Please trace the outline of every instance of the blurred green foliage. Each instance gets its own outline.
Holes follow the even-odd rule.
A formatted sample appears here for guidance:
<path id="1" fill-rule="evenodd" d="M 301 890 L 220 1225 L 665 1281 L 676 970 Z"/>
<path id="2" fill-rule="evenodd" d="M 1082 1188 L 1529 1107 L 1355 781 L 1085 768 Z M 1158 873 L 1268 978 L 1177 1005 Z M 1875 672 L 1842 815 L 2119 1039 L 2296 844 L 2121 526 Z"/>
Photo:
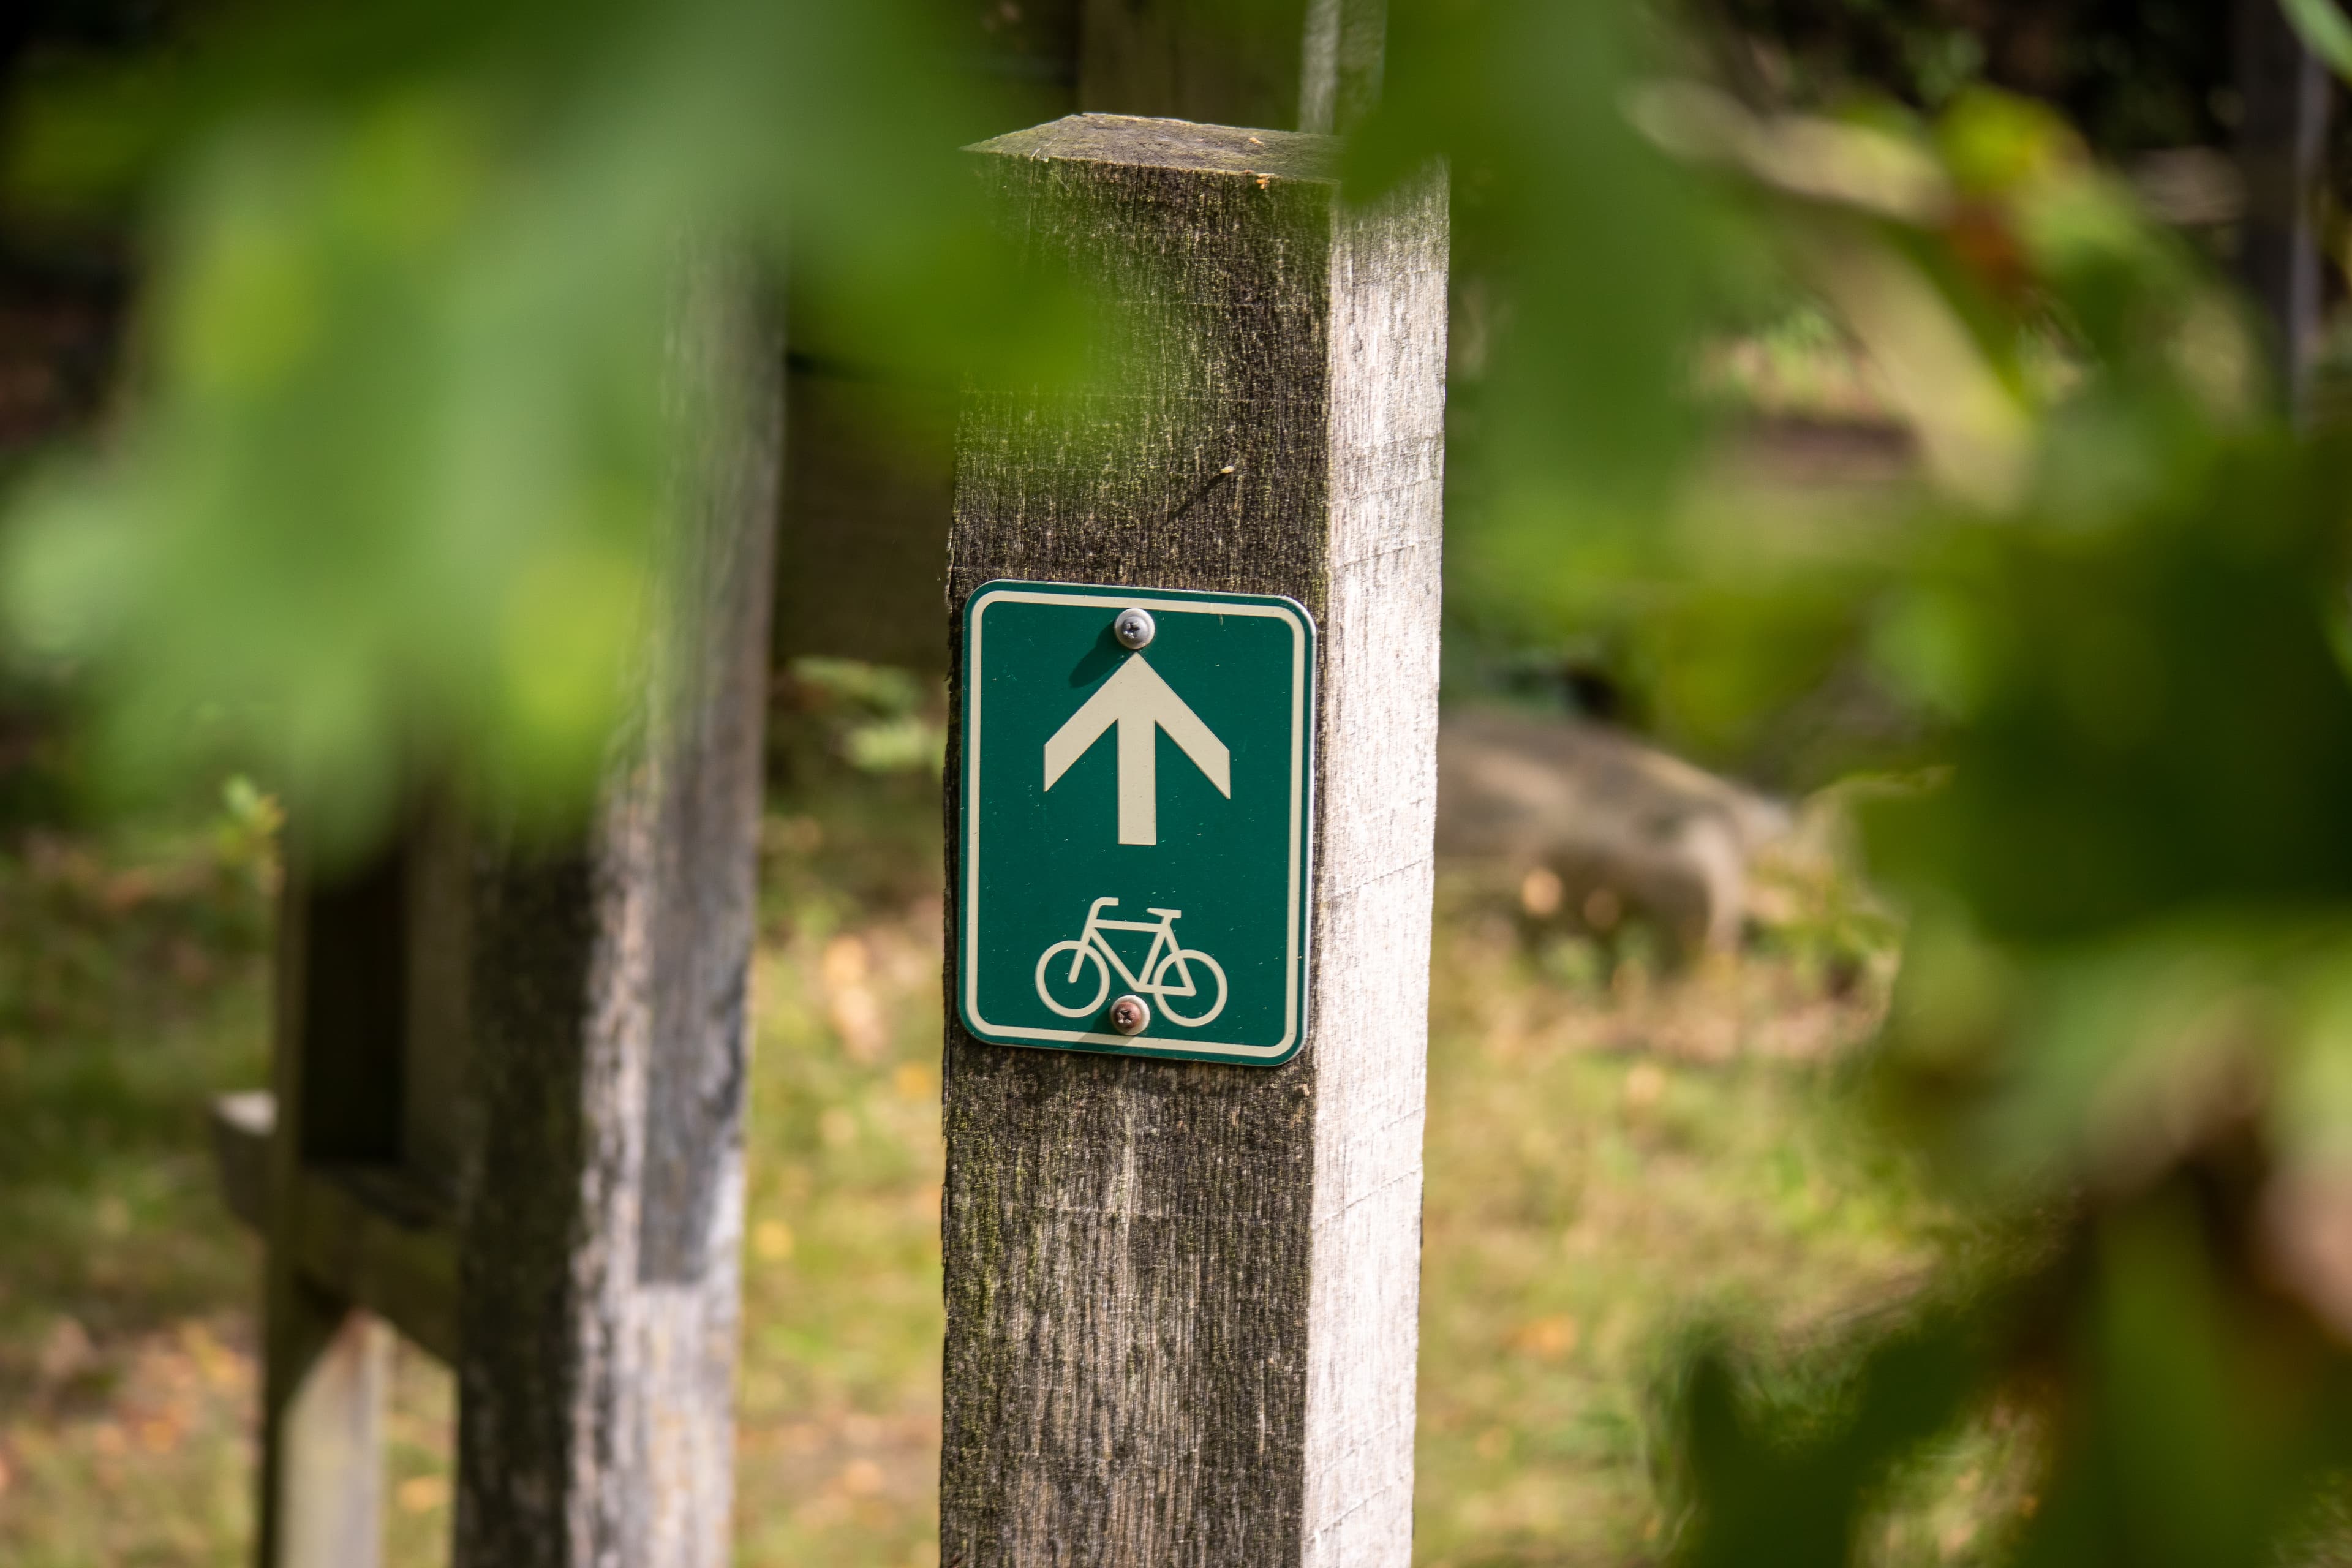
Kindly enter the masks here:
<path id="1" fill-rule="evenodd" d="M 2052 107 L 1979 85 L 1969 61 L 1917 55 L 1908 99 L 1789 95 L 1725 60 L 1720 17 L 1586 0 L 1394 0 L 1385 97 L 1349 151 L 1360 191 L 1443 156 L 1453 165 L 1464 327 L 1456 363 L 1453 581 L 1473 620 L 1524 638 L 1594 639 L 1648 673 L 1658 726 L 1685 743 L 1734 752 L 1832 679 L 1863 690 L 1877 717 L 1839 755 L 1894 781 L 1862 815 L 1874 867 L 1907 905 L 1910 942 L 1888 1029 L 1865 1075 L 1886 1135 L 1922 1153 L 1974 1222 L 1916 1298 L 1793 1355 L 1729 1338 L 1696 1352 L 1671 1389 L 1684 1559 L 1841 1563 L 1869 1554 L 1872 1521 L 1940 1445 L 1990 1423 L 2016 1433 L 2011 1515 L 1973 1548 L 1989 1561 L 2221 1563 L 2302 1551 L 2352 1453 L 2352 695 L 2347 689 L 2344 438 L 2290 420 L 2250 312 L 2197 243 L 2160 226 Z M 619 713 L 667 517 L 693 479 L 697 430 L 728 416 L 682 374 L 681 261 L 707 245 L 748 254 L 914 375 L 993 356 L 1045 375 L 1067 337 L 996 261 L 948 150 L 989 115 L 913 6 L 601 2 L 583 6 L 425 5 L 264 15 L 185 63 L 53 84 L 11 137 L 6 189 L 28 211 L 135 199 L 151 271 L 131 385 L 98 449 L 26 488 L 1 538 L 0 600 L 18 655 L 72 674 L 118 771 L 239 758 L 354 840 L 426 769 L 556 808 L 585 795 Z M 1707 339 L 1801 305 L 1867 358 L 1918 469 L 1874 508 L 1791 514 L 1709 480 L 1711 420 L 1694 372 Z M 870 766 L 928 756 L 919 703 L 837 668 L 803 678 L 856 710 Z"/>
<path id="2" fill-rule="evenodd" d="M 1926 1455 L 1990 1421 L 2019 1430 L 2013 1510 L 1969 1550 L 1985 1562 L 2217 1563 L 2341 1548 L 2319 1520 L 2352 1455 L 2352 1239 L 2351 995 L 2352 689 L 2347 686 L 2345 438 L 2290 420 L 2254 317 L 2207 251 L 2157 223 L 2051 107 L 1977 86 L 1947 92 L 1935 113 L 1881 97 L 1801 110 L 1714 65 L 1705 32 L 1607 31 L 1606 7 L 1430 6 L 1431 32 L 1399 35 L 1390 94 L 1354 152 L 1370 180 L 1440 149 L 1459 171 L 1465 258 L 1509 302 L 1455 459 L 1472 464 L 1452 546 L 1480 614 L 1533 636 L 1605 637 L 1650 683 L 1646 708 L 1685 743 L 1735 753 L 1828 681 L 1860 688 L 1874 714 L 1839 758 L 1891 781 L 1860 813 L 1874 870 L 1906 904 L 1910 939 L 1890 1025 L 1863 1074 L 1885 1136 L 1921 1152 L 1974 1225 L 1916 1299 L 1801 1350 L 1730 1337 L 1699 1345 L 1673 1385 L 1683 1561 L 1837 1563 L 1873 1556 L 1882 1511 Z M 1704 476 L 1684 371 L 1693 348 L 1777 297 L 1815 300 L 1868 361 L 1918 453 L 1918 481 L 1859 510 L 1783 513 Z"/>
<path id="3" fill-rule="evenodd" d="M 694 334 L 733 324 L 690 310 L 687 263 L 719 247 L 751 258 L 775 291 L 789 262 L 795 293 L 877 363 L 936 377 L 992 351 L 1038 342 L 993 254 L 951 150 L 989 112 L 919 6 L 606 3 L 268 7 L 205 36 L 196 57 L 47 75 L 10 129 L 5 190 L 21 222 L 68 223 L 108 203 L 133 202 L 149 274 L 121 413 L 89 452 L 22 487 L 1 544 L 0 600 L 17 654 L 67 668 L 94 705 L 113 778 L 142 780 L 236 759 L 263 765 L 331 847 L 373 833 L 407 782 L 446 773 L 515 805 L 561 814 L 583 799 L 623 710 L 669 517 L 689 500 L 726 390 L 699 376 Z"/>

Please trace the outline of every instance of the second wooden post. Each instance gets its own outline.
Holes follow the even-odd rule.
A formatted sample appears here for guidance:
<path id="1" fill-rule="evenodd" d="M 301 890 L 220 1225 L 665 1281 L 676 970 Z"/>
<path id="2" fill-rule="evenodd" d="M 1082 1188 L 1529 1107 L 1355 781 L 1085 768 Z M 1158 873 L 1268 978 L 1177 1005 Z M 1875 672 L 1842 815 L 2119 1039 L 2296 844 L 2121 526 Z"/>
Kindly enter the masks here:
<path id="1" fill-rule="evenodd" d="M 971 931 L 971 838 L 952 852 L 944 1242 L 948 1323 L 940 1547 L 942 1564 L 1402 1565 L 1410 1560 L 1425 1022 L 1434 793 L 1446 247 L 1444 185 L 1426 178 L 1359 210 L 1343 204 L 1326 139 L 1109 116 L 1077 116 L 982 145 L 982 171 L 1039 263 L 1099 287 L 1112 327 L 1083 394 L 978 393 L 961 433 L 950 582 L 961 725 L 949 767 L 952 835 L 977 830 L 972 596 L 986 583 L 1018 578 L 1037 616 L 1100 602 L 1100 646 L 1046 679 L 992 665 L 989 701 L 1073 715 L 1045 745 L 1040 811 L 1098 811 L 1102 875 L 1039 902 L 1073 929 L 1041 959 L 1032 935 L 996 952 Z M 1312 677 L 1296 686 L 1312 747 L 1291 752 L 1308 784 L 1295 827 L 1294 1037 L 1253 1053 L 1242 1018 L 1252 985 L 1279 995 L 1282 955 L 1250 968 L 1242 936 L 1217 937 L 1215 900 L 1150 890 L 1151 854 L 1213 852 L 1278 743 L 1253 747 L 1207 695 L 1235 676 L 1185 620 L 1291 616 Z M 1001 891 L 1055 882 L 1062 848 L 1028 816 L 990 810 Z M 986 1043 L 971 1026 L 982 1006 L 1082 1015 L 1094 981 L 1120 1001 L 1071 1028 L 1005 1028 L 1054 1049 Z M 1128 626 L 1111 620 L 1121 595 L 1160 607 L 1148 683 Z M 1231 1058 L 1187 1061 L 1121 1054 L 1119 1006 L 1146 1020 L 1132 1046 Z M 1028 790 L 1038 759 L 1024 753 L 1002 776 Z M 1118 742 L 1080 756 L 1113 718 Z M 990 647 L 1013 649 L 1009 612 Z"/>

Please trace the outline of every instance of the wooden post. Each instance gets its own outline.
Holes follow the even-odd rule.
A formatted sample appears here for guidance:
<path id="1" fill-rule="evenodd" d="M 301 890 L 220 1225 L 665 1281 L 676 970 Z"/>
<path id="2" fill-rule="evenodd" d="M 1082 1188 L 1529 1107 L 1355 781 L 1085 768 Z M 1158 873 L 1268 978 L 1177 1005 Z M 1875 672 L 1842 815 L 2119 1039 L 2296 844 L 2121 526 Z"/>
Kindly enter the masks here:
<path id="1" fill-rule="evenodd" d="M 677 388 L 708 432 L 680 479 L 680 539 L 667 557 L 639 707 L 589 830 L 567 841 L 503 837 L 435 800 L 373 861 L 320 877 L 292 853 L 281 911 L 273 1090 L 216 1100 L 214 1129 L 226 1196 L 267 1238 L 266 1360 L 257 1561 L 262 1568 L 371 1568 L 381 1560 L 382 1407 L 392 1330 L 454 1364 L 460 1389 L 457 1568 L 713 1568 L 729 1558 L 744 1085 L 773 537 L 782 434 L 780 345 L 750 306 L 750 279 L 723 266 L 699 266 L 679 325 Z"/>
<path id="2" fill-rule="evenodd" d="M 312 1306 L 321 1327 L 333 1323 L 282 1402 L 272 1403 L 271 1441 L 279 1462 L 274 1469 L 269 1519 L 274 1563 L 308 1568 L 332 1563 L 341 1568 L 373 1568 L 383 1558 L 383 1414 L 388 1389 L 392 1331 L 364 1310 L 320 1302 Z"/>
<path id="3" fill-rule="evenodd" d="M 1030 246 L 1101 286 L 1120 325 L 1093 394 L 1064 402 L 998 392 L 971 401 L 961 441 L 950 567 L 950 613 L 982 582 L 999 577 L 1290 595 L 1309 607 L 1320 627 L 1310 1039 L 1278 1068 L 1182 1064 L 1003 1047 L 974 1042 L 948 1014 L 943 1236 L 948 1318 L 941 1509 L 942 1565 L 1402 1565 L 1410 1557 L 1425 1016 L 1433 825 L 1446 266 L 1444 188 L 1433 177 L 1359 211 L 1341 205 L 1325 138 L 1085 114 L 982 144 L 984 169 Z"/>
<path id="4" fill-rule="evenodd" d="M 2324 275 L 2318 232 L 2318 201 L 2323 187 L 2327 126 L 2334 83 L 2325 66 L 2306 49 L 2281 10 L 2280 0 L 2238 0 L 2235 8 L 2235 76 L 2242 108 L 2238 149 L 2247 198 L 2240 261 L 2242 276 L 2270 321 L 2278 363 L 2293 405 L 2299 411 L 2306 401 L 2312 362 L 2322 323 Z"/>
<path id="5" fill-rule="evenodd" d="M 643 719 L 585 837 L 571 845 L 486 844 L 470 920 L 474 1139 L 459 1193 L 457 1568 L 715 1568 L 730 1560 L 733 1372 L 738 1326 L 748 974 L 755 927 L 757 839 L 781 409 L 775 340 L 740 312 L 740 281 L 704 269 L 681 383 L 725 390 L 669 579 Z"/>
<path id="6" fill-rule="evenodd" d="M 360 1302 L 303 1269 L 299 1238 L 308 1223 L 304 1173 L 318 1166 L 388 1162 L 397 1155 L 400 1111 L 398 1047 L 405 1012 L 400 964 L 404 924 L 402 858 L 395 853 L 326 881 L 314 881 L 299 852 L 290 855 L 279 924 L 274 1083 L 277 1114 L 270 1128 L 264 1217 L 269 1241 L 265 1268 L 263 1403 L 256 1561 L 264 1568 L 373 1568 L 381 1557 L 382 1414 L 390 1333 Z"/>

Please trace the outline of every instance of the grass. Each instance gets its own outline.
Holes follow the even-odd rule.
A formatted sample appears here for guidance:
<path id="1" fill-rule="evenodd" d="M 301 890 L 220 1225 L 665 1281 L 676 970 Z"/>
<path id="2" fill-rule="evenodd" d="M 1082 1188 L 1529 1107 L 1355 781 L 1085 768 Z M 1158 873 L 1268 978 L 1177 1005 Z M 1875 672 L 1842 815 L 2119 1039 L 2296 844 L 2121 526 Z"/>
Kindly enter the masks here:
<path id="1" fill-rule="evenodd" d="M 1884 938 L 1822 937 L 1826 917 L 1793 916 L 1759 951 L 1673 983 L 1571 937 L 1526 933 L 1507 888 L 1450 874 L 1441 887 L 1433 1017 L 1417 1557 L 1431 1568 L 1643 1563 L 1664 1554 L 1675 1533 L 1655 1393 L 1692 1326 L 1722 1317 L 1759 1333 L 1801 1334 L 1900 1295 L 1933 1256 L 1940 1219 L 1903 1163 L 1834 1115 L 1845 1048 L 1867 1031 L 1888 979 Z M 0 863 L 0 1561 L 32 1568 L 242 1563 L 249 1528 L 254 1252 L 213 1199 L 201 1110 L 209 1092 L 260 1081 L 267 905 L 253 824 L 233 821 L 157 843 L 35 841 Z M 856 775 L 800 759 L 765 821 L 738 1475 L 740 1563 L 930 1568 L 939 1416 L 939 813 L 928 775 Z M 445 1560 L 452 1413 L 446 1374 L 410 1351 L 398 1363 L 388 1497 L 391 1562 L 410 1568 Z M 1930 1563 L 1965 1553 L 1975 1519 L 1954 1489 L 1981 1458 L 1958 1451 L 1888 1531 L 1885 1561 Z"/>
<path id="2" fill-rule="evenodd" d="M 1717 1317 L 1783 1334 L 1901 1291 L 1923 1265 L 1930 1213 L 1902 1167 L 1841 1138 L 1832 1114 L 1842 1050 L 1868 1028 L 1884 977 L 1869 975 L 1836 998 L 1786 958 L 1720 964 L 1666 986 L 1623 961 L 1600 986 L 1567 987 L 1549 975 L 1595 973 L 1594 957 L 1571 938 L 1531 955 L 1491 900 L 1458 881 L 1442 888 L 1432 1032 L 1417 1499 L 1418 1556 L 1433 1566 L 1638 1563 L 1664 1550 L 1674 1521 L 1656 1484 L 1669 1467 L 1654 1402 L 1680 1338 Z"/>
<path id="3" fill-rule="evenodd" d="M 257 1081 L 264 1072 L 261 979 L 268 903 L 267 819 L 246 796 L 209 829 L 106 845 L 34 836 L 0 860 L 0 1559 L 25 1568 L 237 1562 L 247 1513 L 255 1249 L 233 1229 L 214 1195 L 203 1105 L 213 1089 Z"/>

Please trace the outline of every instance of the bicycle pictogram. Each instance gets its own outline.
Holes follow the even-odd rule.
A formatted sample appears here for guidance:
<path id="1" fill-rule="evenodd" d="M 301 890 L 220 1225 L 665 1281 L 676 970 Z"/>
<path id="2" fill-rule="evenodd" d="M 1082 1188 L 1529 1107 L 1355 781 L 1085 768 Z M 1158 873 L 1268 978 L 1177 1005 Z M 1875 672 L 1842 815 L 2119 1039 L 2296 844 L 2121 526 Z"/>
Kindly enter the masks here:
<path id="1" fill-rule="evenodd" d="M 1220 1015 L 1227 1000 L 1227 980 L 1220 965 L 1203 951 L 1179 947 L 1172 928 L 1181 910 L 1149 907 L 1156 921 L 1128 921 L 1103 918 L 1105 910 L 1118 907 L 1118 898 L 1105 897 L 1094 900 L 1079 936 L 1051 944 L 1040 956 L 1035 972 L 1036 991 L 1048 1007 L 1064 1017 L 1087 1017 L 1098 1012 L 1108 999 L 1114 973 L 1129 990 L 1156 999 L 1160 1014 L 1184 1027 L 1202 1027 Z M 1152 942 L 1139 969 L 1130 969 L 1104 933 L 1112 931 L 1152 933 Z M 1190 1017 L 1171 1005 L 1171 997 L 1183 1002 L 1208 994 L 1196 974 L 1201 970 L 1213 982 L 1213 1003 Z M 1069 960 L 1066 973 L 1054 961 L 1066 952 Z M 1087 998 L 1073 1005 L 1055 995 L 1057 986 L 1065 996 Z M 1095 972 L 1090 990 L 1083 975 L 1089 963 Z"/>

